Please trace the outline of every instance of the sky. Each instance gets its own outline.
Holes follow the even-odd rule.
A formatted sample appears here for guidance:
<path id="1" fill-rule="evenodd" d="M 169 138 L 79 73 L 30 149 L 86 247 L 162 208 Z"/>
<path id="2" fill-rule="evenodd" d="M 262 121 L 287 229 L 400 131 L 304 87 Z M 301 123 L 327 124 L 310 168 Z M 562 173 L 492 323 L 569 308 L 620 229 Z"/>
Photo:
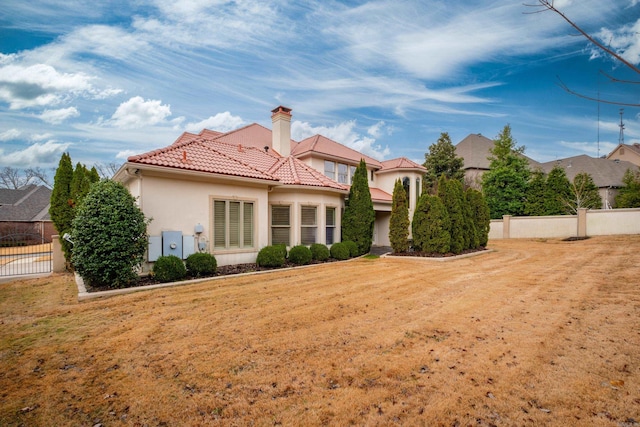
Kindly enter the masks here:
<path id="1" fill-rule="evenodd" d="M 0 13 L 0 167 L 55 169 L 63 152 L 87 166 L 125 162 L 127 157 L 170 145 L 185 131 L 197 133 L 206 128 L 225 132 L 255 122 L 271 129 L 270 111 L 281 104 L 292 109 L 292 138 L 297 141 L 319 133 L 380 160 L 404 156 L 419 163 L 444 131 L 455 145 L 473 132 L 494 139 L 508 124 L 518 146 L 525 146 L 525 155 L 542 162 L 583 154 L 606 156 L 619 143 L 621 106 L 587 100 L 563 90 L 562 84 L 580 94 L 608 101 L 640 104 L 640 85 L 615 82 L 611 78 L 640 81 L 640 75 L 594 47 L 556 13 L 529 6 L 538 0 L 418 0 L 342 1 L 150 0 L 106 1 L 84 0 L 4 0 Z M 555 6 L 588 33 L 622 55 L 628 62 L 640 66 L 640 0 L 555 0 Z M 640 142 L 640 108 L 624 106 L 624 143 Z"/>

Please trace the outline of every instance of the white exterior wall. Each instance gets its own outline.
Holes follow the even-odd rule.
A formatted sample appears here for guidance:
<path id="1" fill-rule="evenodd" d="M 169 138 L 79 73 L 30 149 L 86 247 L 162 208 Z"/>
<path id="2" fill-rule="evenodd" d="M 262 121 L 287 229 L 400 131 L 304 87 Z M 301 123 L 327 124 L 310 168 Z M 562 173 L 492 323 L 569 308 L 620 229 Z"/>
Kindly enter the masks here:
<path id="1" fill-rule="evenodd" d="M 604 235 L 627 234 L 640 234 L 640 209 L 614 209 L 612 210 L 591 210 L 587 211 L 587 231 L 588 235 Z"/>
<path id="2" fill-rule="evenodd" d="M 577 233 L 577 216 L 573 215 L 566 215 L 562 216 L 528 217 L 512 217 L 510 221 L 510 238 L 539 238 L 566 237 L 575 236 Z"/>
<path id="3" fill-rule="evenodd" d="M 143 175 L 142 177 L 128 182 L 128 187 L 132 194 L 139 188 L 139 204 L 146 217 L 153 219 L 148 227 L 148 235 L 153 236 L 160 236 L 163 231 L 179 231 L 184 235 L 194 235 L 194 227 L 199 223 L 205 228 L 201 236 L 206 240 L 208 252 L 215 255 L 218 265 L 225 265 L 254 262 L 259 249 L 268 245 L 268 229 L 267 225 L 268 211 L 268 194 L 266 186 L 253 187 L 210 182 Z M 212 206 L 214 198 L 226 200 L 239 200 L 254 202 L 254 247 L 249 249 L 213 250 L 213 210 Z"/>
<path id="4" fill-rule="evenodd" d="M 321 192 L 315 191 L 303 192 L 300 188 L 294 189 L 289 188 L 285 189 L 278 188 L 269 194 L 268 203 L 269 204 L 267 216 L 268 220 L 264 227 L 267 234 L 267 244 L 271 244 L 271 205 L 286 205 L 290 206 L 290 242 L 292 246 L 301 244 L 301 210 L 302 206 L 316 206 L 316 215 L 317 227 L 316 242 L 326 244 L 326 237 L 325 230 L 326 226 L 325 207 L 335 207 L 336 223 L 334 238 L 334 242 L 339 242 L 341 239 L 340 228 L 343 205 L 343 195 L 339 193 Z"/>

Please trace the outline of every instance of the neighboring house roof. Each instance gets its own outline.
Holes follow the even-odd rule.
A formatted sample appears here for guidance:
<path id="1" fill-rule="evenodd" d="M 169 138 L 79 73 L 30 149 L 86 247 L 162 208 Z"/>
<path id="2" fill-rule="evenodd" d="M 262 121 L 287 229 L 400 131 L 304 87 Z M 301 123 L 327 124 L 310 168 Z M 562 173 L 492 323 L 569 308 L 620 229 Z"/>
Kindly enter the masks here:
<path id="1" fill-rule="evenodd" d="M 633 162 L 634 158 L 636 161 L 640 160 L 640 143 L 634 143 L 632 144 L 620 144 L 605 157 L 608 159 L 616 159 L 620 157 L 625 158 L 629 158 L 630 157 L 629 161 Z M 625 154 L 624 150 L 629 151 Z M 640 164 L 640 163 L 633 163 L 636 164 Z M 631 156 L 628 155 L 631 154 Z"/>
<path id="2" fill-rule="evenodd" d="M 358 164 L 362 158 L 368 166 L 378 169 L 382 168 L 382 164 L 379 161 L 321 135 L 315 135 L 304 140 L 292 146 L 291 153 L 294 157 L 303 158 L 311 155 L 315 155 L 319 154 L 332 159 L 341 159 L 350 164 Z"/>
<path id="3" fill-rule="evenodd" d="M 412 169 L 424 174 L 428 170 L 424 166 L 404 157 L 399 158 L 393 159 L 381 162 L 382 164 L 382 169 L 377 173 L 382 173 L 396 171 L 401 169 L 403 170 Z"/>
<path id="4" fill-rule="evenodd" d="M 44 186 L 28 185 L 17 189 L 0 189 L 0 221 L 37 221 L 50 220 L 49 213 L 48 214 L 52 190 Z"/>
<path id="5" fill-rule="evenodd" d="M 266 150 L 249 145 L 238 144 L 224 142 L 222 138 L 208 139 L 198 138 L 181 142 L 177 142 L 167 147 L 139 155 L 129 157 L 128 162 L 132 163 L 152 165 L 184 170 L 271 181 L 282 184 L 328 188 L 345 191 L 347 188 L 311 168 L 299 160 L 292 157 L 283 158 L 272 150 Z M 249 134 L 254 134 L 256 130 L 260 133 L 259 128 L 249 126 Z M 231 137 L 236 141 L 247 141 L 247 137 Z"/>
<path id="6" fill-rule="evenodd" d="M 489 170 L 490 163 L 489 158 L 491 154 L 490 150 L 494 147 L 495 142 L 492 140 L 480 134 L 470 134 L 461 141 L 455 146 L 457 156 L 464 158 L 464 169 L 474 169 Z M 523 156 L 528 160 L 530 168 L 535 168 L 540 166 L 540 163 L 524 155 Z"/>
<path id="7" fill-rule="evenodd" d="M 567 177 L 571 182 L 578 173 L 588 173 L 592 178 L 596 186 L 600 188 L 615 187 L 621 187 L 625 185 L 622 180 L 625 173 L 628 169 L 635 169 L 638 167 L 630 162 L 626 161 L 612 160 L 600 158 L 596 158 L 585 155 L 581 155 L 553 161 L 540 164 L 541 168 L 545 173 L 549 173 L 553 167 L 557 165 L 562 167 L 565 171 Z"/>

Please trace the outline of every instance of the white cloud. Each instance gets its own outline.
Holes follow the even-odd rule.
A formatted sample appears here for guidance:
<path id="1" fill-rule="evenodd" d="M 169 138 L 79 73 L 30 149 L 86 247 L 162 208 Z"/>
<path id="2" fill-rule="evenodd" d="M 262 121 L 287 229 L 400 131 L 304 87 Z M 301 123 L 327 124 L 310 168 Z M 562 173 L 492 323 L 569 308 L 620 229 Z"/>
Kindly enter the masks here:
<path id="1" fill-rule="evenodd" d="M 386 122 L 383 121 L 379 121 L 379 122 L 373 125 L 367 129 L 367 133 L 373 137 L 378 139 L 381 135 Z"/>
<path id="2" fill-rule="evenodd" d="M 120 159 L 127 160 L 128 157 L 138 154 L 141 154 L 133 150 L 124 150 L 119 152 L 115 155 L 116 159 Z"/>
<path id="3" fill-rule="evenodd" d="M 7 141 L 17 139 L 22 133 L 22 132 L 16 129 L 10 129 L 6 131 L 1 133 L 0 134 L 0 141 Z"/>
<path id="4" fill-rule="evenodd" d="M 60 73 L 52 66 L 45 64 L 37 64 L 29 66 L 10 64 L 0 68 L 0 101 L 5 101 L 9 103 L 11 109 L 20 109 L 30 107 L 52 105 L 58 104 L 65 97 L 71 95 L 77 95 L 90 90 L 92 86 L 90 82 L 92 78 L 82 73 Z"/>
<path id="5" fill-rule="evenodd" d="M 291 128 L 292 138 L 298 141 L 317 134 L 320 134 L 326 137 L 376 159 L 382 160 L 391 154 L 389 147 L 383 147 L 376 143 L 376 139 L 368 137 L 364 137 L 354 130 L 357 122 L 354 120 L 344 122 L 332 127 L 321 126 L 315 127 L 306 122 L 294 121 Z"/>
<path id="6" fill-rule="evenodd" d="M 227 111 L 222 113 L 217 114 L 199 122 L 193 123 L 189 123 L 185 126 L 185 130 L 189 132 L 198 132 L 204 129 L 208 129 L 223 132 L 227 132 L 238 128 L 245 124 L 245 122 L 240 116 L 234 116 L 229 112 Z"/>
<path id="7" fill-rule="evenodd" d="M 53 134 L 49 133 L 44 133 L 40 134 L 32 134 L 29 138 L 33 141 L 40 141 L 48 139 L 51 139 L 53 136 Z"/>
<path id="8" fill-rule="evenodd" d="M 66 151 L 71 144 L 69 143 L 61 143 L 51 140 L 44 143 L 35 143 L 20 151 L 15 151 L 7 154 L 1 153 L 2 155 L 0 162 L 3 166 L 11 166 L 23 168 L 40 165 L 53 165 L 57 163 L 62 153 Z"/>
<path id="9" fill-rule="evenodd" d="M 640 34 L 640 18 L 635 23 L 623 26 L 616 29 L 602 28 L 596 36 L 604 44 L 619 54 L 626 60 L 633 64 L 640 64 L 640 37 L 637 36 Z M 592 58 L 605 55 L 605 53 L 594 47 L 592 49 Z"/>
<path id="10" fill-rule="evenodd" d="M 141 96 L 137 96 L 131 98 L 127 101 L 120 104 L 108 123 L 118 128 L 129 129 L 150 126 L 163 122 L 165 118 L 171 115 L 170 105 L 162 105 L 161 100 L 151 100 L 145 101 Z"/>
<path id="11" fill-rule="evenodd" d="M 59 124 L 69 118 L 81 115 L 75 107 L 71 107 L 67 108 L 54 110 L 46 110 L 41 114 L 39 116 L 40 119 L 48 123 L 53 124 Z"/>

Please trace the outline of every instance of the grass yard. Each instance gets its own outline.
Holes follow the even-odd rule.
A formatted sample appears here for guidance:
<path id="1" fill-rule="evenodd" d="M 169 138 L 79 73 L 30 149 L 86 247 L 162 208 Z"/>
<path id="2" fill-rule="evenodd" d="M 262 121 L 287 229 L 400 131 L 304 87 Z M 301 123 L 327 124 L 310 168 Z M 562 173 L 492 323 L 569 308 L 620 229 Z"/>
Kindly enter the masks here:
<path id="1" fill-rule="evenodd" d="M 640 236 L 613 236 L 570 242 L 554 240 L 516 240 L 491 242 L 492 253 L 446 262 L 404 258 L 363 259 L 253 276 L 238 277 L 78 303 L 76 286 L 70 274 L 0 284 L 0 426 L 76 426 L 319 425 L 518 426 L 523 425 L 640 426 Z"/>

